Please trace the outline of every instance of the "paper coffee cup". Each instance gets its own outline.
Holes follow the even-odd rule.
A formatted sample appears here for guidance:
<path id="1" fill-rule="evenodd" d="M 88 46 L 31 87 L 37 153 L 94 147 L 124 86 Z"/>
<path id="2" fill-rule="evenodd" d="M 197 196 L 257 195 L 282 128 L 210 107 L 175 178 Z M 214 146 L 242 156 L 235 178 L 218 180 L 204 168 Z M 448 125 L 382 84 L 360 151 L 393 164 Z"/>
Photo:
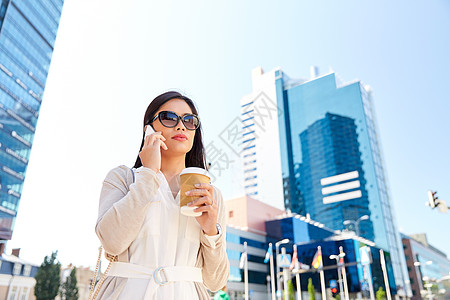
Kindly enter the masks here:
<path id="1" fill-rule="evenodd" d="M 195 184 L 202 183 L 210 183 L 210 177 L 208 172 L 204 169 L 196 167 L 191 167 L 183 169 L 180 175 L 180 209 L 181 213 L 187 216 L 199 216 L 203 213 L 199 212 L 192 211 L 198 207 L 196 206 L 187 206 L 188 203 L 199 198 L 198 196 L 187 196 L 185 193 L 188 191 L 195 189 Z"/>

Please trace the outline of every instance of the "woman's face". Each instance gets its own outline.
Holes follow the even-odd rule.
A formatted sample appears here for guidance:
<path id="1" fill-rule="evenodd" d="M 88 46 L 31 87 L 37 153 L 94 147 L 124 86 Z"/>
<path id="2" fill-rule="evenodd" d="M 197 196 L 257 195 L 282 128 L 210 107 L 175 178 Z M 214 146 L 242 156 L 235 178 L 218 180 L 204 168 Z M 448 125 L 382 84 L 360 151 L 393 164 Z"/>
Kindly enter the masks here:
<path id="1" fill-rule="evenodd" d="M 166 144 L 169 150 L 161 150 L 162 155 L 171 154 L 185 154 L 191 150 L 192 148 L 196 130 L 190 130 L 186 129 L 186 128 L 181 120 L 179 120 L 177 125 L 172 128 L 168 128 L 161 124 L 161 123 L 158 117 L 152 124 L 155 131 L 161 131 L 163 136 L 166 138 L 165 144 Z M 183 100 L 179 99 L 172 99 L 167 102 L 159 108 L 155 115 L 162 111 L 170 111 L 175 112 L 178 116 L 182 116 L 186 114 L 191 114 L 193 113 L 191 109 L 187 103 Z"/>

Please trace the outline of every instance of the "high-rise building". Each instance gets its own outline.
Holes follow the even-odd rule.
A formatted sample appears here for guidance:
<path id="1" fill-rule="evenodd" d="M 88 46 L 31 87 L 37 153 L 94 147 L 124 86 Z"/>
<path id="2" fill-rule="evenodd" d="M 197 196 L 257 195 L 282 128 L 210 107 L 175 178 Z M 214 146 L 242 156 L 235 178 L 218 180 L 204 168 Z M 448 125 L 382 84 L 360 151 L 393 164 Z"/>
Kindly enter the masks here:
<path id="1" fill-rule="evenodd" d="M 391 262 L 399 295 L 410 295 L 411 291 L 407 274 L 405 261 L 389 195 L 372 102 L 372 93 L 370 88 L 359 81 L 343 84 L 333 72 L 319 77 L 315 67 L 310 79 L 290 79 L 280 68 L 264 73 L 260 67 L 252 71 L 253 92 L 241 99 L 241 116 L 243 124 L 241 157 L 244 165 L 246 193 L 259 200 L 282 209 L 280 202 L 287 210 L 304 215 L 309 214 L 311 218 L 334 230 L 351 230 L 373 242 L 387 253 Z"/>
<path id="2" fill-rule="evenodd" d="M 0 0 L 0 188 L 0 236 L 1 250 L 4 249 L 5 242 L 11 238 L 18 209 L 38 117 L 53 51 L 64 0 Z"/>

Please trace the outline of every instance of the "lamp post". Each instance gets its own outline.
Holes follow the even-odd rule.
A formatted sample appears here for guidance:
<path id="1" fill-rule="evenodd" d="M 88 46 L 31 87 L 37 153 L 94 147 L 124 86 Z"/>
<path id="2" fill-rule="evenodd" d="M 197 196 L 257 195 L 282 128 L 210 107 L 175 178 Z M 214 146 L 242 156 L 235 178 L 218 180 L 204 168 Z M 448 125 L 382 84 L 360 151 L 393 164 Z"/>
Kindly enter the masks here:
<path id="1" fill-rule="evenodd" d="M 340 258 L 343 258 L 345 255 L 346 254 L 342 252 L 338 255 L 330 255 L 329 258 L 332 259 L 336 259 L 336 263 L 338 267 L 337 269 L 338 269 L 339 286 L 340 290 L 340 299 L 346 299 L 346 297 L 344 295 L 343 287 L 342 282 L 341 265 L 340 261 L 339 263 Z"/>
<path id="2" fill-rule="evenodd" d="M 417 261 L 413 263 L 415 264 L 414 265 L 416 270 L 416 274 L 417 280 L 419 284 L 419 288 L 420 290 L 424 290 L 423 280 L 422 276 L 422 272 L 420 268 L 420 266 L 425 265 L 429 265 L 433 263 L 431 260 L 430 260 L 423 263 Z"/>
<path id="3" fill-rule="evenodd" d="M 424 286 L 427 288 L 427 292 L 428 292 L 427 296 L 429 299 L 433 299 L 433 295 L 431 291 L 432 283 L 428 282 L 430 281 L 430 278 L 426 276 L 422 278 L 424 279 L 423 280 L 427 282 Z"/>
<path id="4" fill-rule="evenodd" d="M 351 224 L 353 224 L 355 228 L 356 235 L 359 236 L 360 236 L 359 223 L 364 220 L 368 220 L 369 218 L 369 216 L 368 215 L 364 215 L 360 217 L 355 221 L 353 220 L 345 220 L 343 223 L 344 226 Z"/>
<path id="5" fill-rule="evenodd" d="M 277 298 L 281 298 L 281 297 L 280 279 L 278 275 L 279 269 L 279 263 L 278 259 L 279 253 L 279 247 L 282 243 L 283 244 L 289 243 L 289 239 L 286 238 L 275 243 L 276 253 L 276 260 L 277 262 L 276 267 L 277 265 L 275 274 L 277 281 L 277 292 L 276 294 Z M 280 292 L 278 292 L 279 290 Z"/>

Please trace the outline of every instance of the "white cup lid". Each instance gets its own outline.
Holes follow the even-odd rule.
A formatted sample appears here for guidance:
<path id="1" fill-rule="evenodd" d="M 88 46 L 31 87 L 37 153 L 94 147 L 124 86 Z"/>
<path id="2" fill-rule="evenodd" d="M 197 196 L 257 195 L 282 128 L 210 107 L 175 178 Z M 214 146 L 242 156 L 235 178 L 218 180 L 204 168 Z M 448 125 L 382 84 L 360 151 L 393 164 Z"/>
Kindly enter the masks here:
<path id="1" fill-rule="evenodd" d="M 210 177 L 208 171 L 202 168 L 196 167 L 189 167 L 184 169 L 183 169 L 181 173 L 180 172 L 180 176 L 184 174 L 199 174 L 207 176 L 209 179 Z"/>

